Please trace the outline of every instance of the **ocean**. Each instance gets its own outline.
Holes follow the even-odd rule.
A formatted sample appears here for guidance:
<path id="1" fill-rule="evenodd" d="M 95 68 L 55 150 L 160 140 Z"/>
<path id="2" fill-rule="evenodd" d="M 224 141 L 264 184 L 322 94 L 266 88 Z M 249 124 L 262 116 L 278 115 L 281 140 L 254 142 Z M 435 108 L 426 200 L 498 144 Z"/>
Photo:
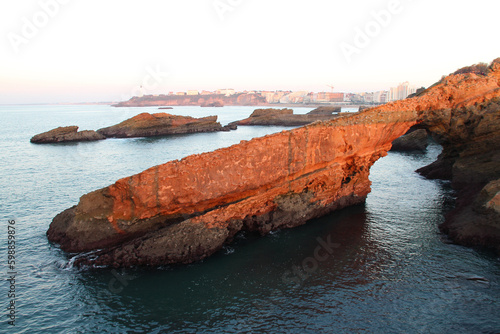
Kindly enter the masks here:
<path id="1" fill-rule="evenodd" d="M 80 196 L 150 167 L 197 153 L 205 152 L 287 129 L 282 127 L 239 127 L 237 131 L 183 135 L 159 138 L 111 139 L 88 143 L 34 145 L 28 141 L 33 135 L 61 126 L 75 125 L 90 130 L 112 125 L 143 112 L 158 112 L 158 108 L 116 108 L 104 105 L 24 105 L 20 106 L 0 106 L 0 216 L 0 247 L 1 269 L 0 301 L 2 308 L 0 331 L 11 333 L 369 333 L 500 333 L 500 259 L 490 252 L 450 244 L 438 229 L 445 213 L 452 208 L 454 197 L 448 182 L 424 179 L 413 171 L 435 160 L 441 149 L 436 143 L 431 144 L 425 153 L 390 153 L 371 168 L 372 191 L 364 204 L 344 209 L 296 228 L 277 231 L 263 237 L 241 234 L 234 243 L 204 261 L 189 265 L 152 268 L 115 269 L 109 268 L 79 269 L 72 267 L 71 256 L 48 242 L 45 234 L 53 217 L 65 209 L 77 204 Z M 249 116 L 255 107 L 226 107 L 220 108 L 174 107 L 169 113 L 199 117 L 217 114 L 222 125 Z M 320 261 L 311 261 L 317 247 L 323 247 L 328 255 Z M 307 113 L 313 108 L 294 108 L 296 113 Z M 8 243 L 14 235 L 16 247 Z"/>

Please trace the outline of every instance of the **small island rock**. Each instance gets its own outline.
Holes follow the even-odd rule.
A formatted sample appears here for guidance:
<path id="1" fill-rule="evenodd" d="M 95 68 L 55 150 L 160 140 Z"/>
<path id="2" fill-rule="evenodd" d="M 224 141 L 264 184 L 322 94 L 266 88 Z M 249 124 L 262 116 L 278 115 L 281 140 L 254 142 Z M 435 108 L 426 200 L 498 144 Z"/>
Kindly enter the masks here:
<path id="1" fill-rule="evenodd" d="M 49 131 L 42 133 L 36 135 L 31 138 L 30 142 L 39 144 L 50 143 L 77 142 L 102 140 L 107 138 L 100 134 L 95 131 L 91 130 L 78 131 L 78 126 L 67 126 L 65 127 L 59 127 Z"/>

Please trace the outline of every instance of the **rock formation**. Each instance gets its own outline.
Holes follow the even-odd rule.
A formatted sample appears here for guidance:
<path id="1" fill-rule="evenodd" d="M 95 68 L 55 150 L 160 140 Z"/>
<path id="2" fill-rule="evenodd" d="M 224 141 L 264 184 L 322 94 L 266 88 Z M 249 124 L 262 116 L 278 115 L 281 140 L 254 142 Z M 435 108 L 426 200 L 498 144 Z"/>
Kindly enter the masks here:
<path id="1" fill-rule="evenodd" d="M 201 259 L 215 252 L 241 230 L 257 231 L 264 233 L 280 228 L 297 226 L 312 218 L 321 216 L 339 208 L 363 202 L 370 190 L 369 167 L 389 150 L 392 141 L 406 132 L 416 121 L 416 112 L 373 114 L 368 117 L 358 115 L 343 117 L 324 123 L 319 122 L 300 128 L 267 136 L 209 153 L 190 156 L 179 161 L 173 161 L 121 180 L 110 186 L 83 196 L 77 206 L 63 212 L 54 219 L 48 232 L 49 239 L 61 245 L 62 249 L 71 252 L 85 252 L 103 248 L 93 260 L 82 257 L 79 262 L 120 266 L 141 265 L 155 265 L 167 263 L 187 263 Z"/>
<path id="2" fill-rule="evenodd" d="M 47 143 L 54 143 L 72 142 L 93 141 L 102 140 L 106 138 L 102 135 L 92 130 L 78 131 L 78 126 L 68 126 L 66 127 L 59 127 L 55 129 L 33 136 L 30 141 L 32 143 L 44 144 Z"/>
<path id="3" fill-rule="evenodd" d="M 310 115 L 331 115 L 334 113 L 340 113 L 341 111 L 341 107 L 331 106 L 322 106 L 313 110 L 308 113 Z"/>
<path id="4" fill-rule="evenodd" d="M 108 138 L 148 137 L 200 132 L 209 132 L 222 131 L 223 127 L 217 121 L 217 116 L 211 116 L 197 119 L 192 117 L 172 115 L 167 113 L 158 113 L 154 114 L 144 113 L 140 114 L 113 126 L 100 129 L 97 132 Z"/>
<path id="5" fill-rule="evenodd" d="M 334 119 L 263 137 L 205 154 L 189 156 L 179 161 L 172 161 L 118 181 L 111 186 L 83 195 L 77 205 L 64 211 L 54 218 L 47 233 L 49 240 L 60 244 L 62 249 L 69 252 L 94 252 L 75 259 L 75 264 L 123 266 L 188 263 L 202 259 L 217 251 L 241 230 L 256 231 L 264 234 L 275 229 L 293 227 L 343 207 L 363 202 L 370 190 L 369 171 L 371 165 L 391 148 L 391 143 L 418 123 L 423 123 L 439 142 L 443 143 L 445 163 L 438 165 L 459 184 L 477 183 L 481 192 L 472 198 L 479 204 L 464 214 L 486 212 L 494 216 L 498 211 L 498 126 L 499 122 L 494 99 L 500 97 L 500 66 L 493 64 L 490 75 L 460 74 L 450 76 L 416 97 L 365 110 L 359 113 L 342 115 Z M 489 242 L 498 242 L 498 220 L 478 225 L 474 229 L 488 228 Z M 470 154 L 481 158 L 474 162 Z M 479 177 L 470 171 L 480 170 Z M 494 153 L 486 153 L 492 146 Z M 466 202 L 472 199 L 461 197 Z"/>
<path id="6" fill-rule="evenodd" d="M 218 101 L 210 102 L 204 102 L 199 106 L 204 107 L 224 107 L 224 105 L 222 101 L 216 100 Z"/>
<path id="7" fill-rule="evenodd" d="M 248 126 L 246 125 L 266 125 L 289 126 L 300 126 L 312 123 L 316 121 L 323 121 L 332 119 L 338 116 L 338 114 L 333 115 L 332 112 L 328 113 L 323 112 L 304 114 L 293 114 L 293 109 L 277 109 L 269 108 L 267 109 L 257 109 L 251 114 L 249 118 L 231 123 L 232 124 Z"/>
<path id="8" fill-rule="evenodd" d="M 423 151 L 427 148 L 428 144 L 428 137 L 426 129 L 417 129 L 417 130 L 409 132 L 401 137 L 396 139 L 392 144 L 391 151 L 401 151 L 399 152 L 408 151 Z"/>
<path id="9" fill-rule="evenodd" d="M 455 242 L 466 245 L 477 245 L 494 248 L 500 253 L 500 207 L 498 206 L 500 197 L 500 98 L 494 98 L 475 105 L 464 106 L 450 110 L 443 110 L 439 113 L 433 112 L 424 120 L 424 124 L 432 131 L 434 137 L 443 147 L 443 151 L 436 162 L 417 171 L 428 178 L 448 179 L 452 181 L 452 185 L 457 191 L 457 206 L 447 215 L 445 223 L 441 225 L 441 230 L 448 234 Z"/>

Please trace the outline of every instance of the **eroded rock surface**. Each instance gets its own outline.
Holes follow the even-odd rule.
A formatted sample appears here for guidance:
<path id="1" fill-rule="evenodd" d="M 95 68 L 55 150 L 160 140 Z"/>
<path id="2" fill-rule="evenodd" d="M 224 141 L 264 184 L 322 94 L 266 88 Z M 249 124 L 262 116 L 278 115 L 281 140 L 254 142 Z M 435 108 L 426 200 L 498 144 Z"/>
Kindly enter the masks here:
<path id="1" fill-rule="evenodd" d="M 142 113 L 116 125 L 97 130 L 97 132 L 108 138 L 148 137 L 200 132 L 208 132 L 223 131 L 222 126 L 217 120 L 217 116 L 212 116 L 200 118 L 195 118 L 187 116 L 179 116 L 166 113 L 158 113 L 152 114 L 146 113 Z"/>

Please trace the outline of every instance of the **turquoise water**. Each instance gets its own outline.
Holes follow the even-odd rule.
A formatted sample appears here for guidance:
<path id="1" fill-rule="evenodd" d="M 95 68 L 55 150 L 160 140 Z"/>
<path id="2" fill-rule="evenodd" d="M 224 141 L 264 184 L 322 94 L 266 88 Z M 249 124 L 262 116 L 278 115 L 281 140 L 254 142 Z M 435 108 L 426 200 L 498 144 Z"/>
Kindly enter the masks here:
<path id="1" fill-rule="evenodd" d="M 45 234 L 52 218 L 61 211 L 77 203 L 80 196 L 90 191 L 109 185 L 118 179 L 170 160 L 227 146 L 259 136 L 284 130 L 280 127 L 241 127 L 236 131 L 147 139 L 111 139 L 94 143 L 35 145 L 28 143 L 32 135 L 63 125 L 79 125 L 81 129 L 96 129 L 114 124 L 144 111 L 155 112 L 157 108 L 132 108 L 118 109 L 107 106 L 0 106 L 0 161 L 1 269 L 0 301 L 3 311 L 0 329 L 15 333 L 223 333 L 354 333 L 500 333 L 500 260 L 492 254 L 443 242 L 437 226 L 452 203 L 453 195 L 446 182 L 422 179 L 414 170 L 433 161 L 441 149 L 433 144 L 425 154 L 390 153 L 371 168 L 372 192 L 364 205 L 348 208 L 291 230 L 282 230 L 263 237 L 240 235 L 234 244 L 203 262 L 185 266 L 123 270 L 103 269 L 79 270 L 72 267 L 69 256 L 47 241 Z M 7 225 L 9 220 L 16 221 L 16 327 L 8 325 Z M 255 108 L 250 107 L 199 108 L 195 107 L 176 107 L 166 112 L 198 117 L 217 114 L 222 124 L 247 117 Z M 326 243 L 333 245 L 327 252 L 323 247 L 321 262 L 314 258 L 317 248 Z M 305 113 L 311 109 L 302 109 L 295 112 Z"/>

